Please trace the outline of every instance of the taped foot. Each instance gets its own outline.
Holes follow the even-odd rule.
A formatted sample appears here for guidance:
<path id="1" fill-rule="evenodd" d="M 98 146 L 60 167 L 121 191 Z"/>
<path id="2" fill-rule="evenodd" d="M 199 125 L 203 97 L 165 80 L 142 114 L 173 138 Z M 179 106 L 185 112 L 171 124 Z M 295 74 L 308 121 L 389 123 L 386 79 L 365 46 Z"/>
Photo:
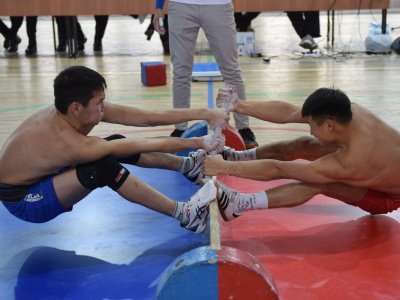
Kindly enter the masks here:
<path id="1" fill-rule="evenodd" d="M 237 151 L 229 147 L 225 146 L 220 154 L 221 154 L 224 160 L 231 161 L 242 161 L 255 160 L 256 158 L 256 154 L 255 149 L 251 150 Z"/>
<path id="2" fill-rule="evenodd" d="M 219 210 L 222 217 L 225 221 L 229 221 L 234 219 L 242 215 L 238 209 L 240 203 L 238 196 L 239 192 L 230 188 L 221 182 L 217 180 L 218 186 L 217 198 Z"/>
<path id="3" fill-rule="evenodd" d="M 198 234 L 202 233 L 206 230 L 207 226 L 207 219 L 209 212 L 209 203 L 217 197 L 217 189 L 215 186 L 213 181 L 209 181 L 195 194 L 191 198 L 186 204 L 184 209 L 184 213 L 186 222 L 181 224 L 181 226 Z"/>

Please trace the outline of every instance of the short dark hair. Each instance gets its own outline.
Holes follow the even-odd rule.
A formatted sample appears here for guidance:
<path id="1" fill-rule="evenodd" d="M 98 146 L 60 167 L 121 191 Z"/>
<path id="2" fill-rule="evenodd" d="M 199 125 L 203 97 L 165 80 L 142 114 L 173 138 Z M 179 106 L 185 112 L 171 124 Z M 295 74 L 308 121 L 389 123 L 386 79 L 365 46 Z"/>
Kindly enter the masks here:
<path id="1" fill-rule="evenodd" d="M 313 120 L 320 124 L 327 118 L 331 118 L 340 123 L 345 124 L 349 123 L 352 119 L 351 103 L 350 100 L 344 92 L 338 89 L 330 88 L 320 88 L 311 94 L 305 101 L 302 108 L 302 116 L 307 117 L 311 116 Z"/>
<path id="2" fill-rule="evenodd" d="M 97 72 L 89 68 L 82 66 L 73 66 L 65 69 L 54 79 L 54 93 L 55 101 L 54 103 L 57 110 L 64 114 L 66 114 L 70 104 L 76 101 L 87 107 L 89 101 L 93 96 L 94 91 L 103 91 L 107 86 L 104 77 Z"/>

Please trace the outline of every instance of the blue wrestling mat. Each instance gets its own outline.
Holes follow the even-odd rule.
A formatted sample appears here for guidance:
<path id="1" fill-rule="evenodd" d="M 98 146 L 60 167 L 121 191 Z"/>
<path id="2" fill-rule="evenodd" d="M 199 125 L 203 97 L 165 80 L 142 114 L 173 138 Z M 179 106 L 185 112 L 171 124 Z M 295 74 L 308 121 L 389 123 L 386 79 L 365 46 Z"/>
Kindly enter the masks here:
<path id="1" fill-rule="evenodd" d="M 157 213 L 135 204 L 130 203 L 108 188 L 97 189 L 75 206 L 72 212 L 66 213 L 47 223 L 41 224 L 26 223 L 10 215 L 4 207 L 0 204 L 0 238 L 1 242 L 0 269 L 0 299 L 135 299 L 139 300 L 154 299 L 157 284 L 162 273 L 175 258 L 192 249 L 209 244 L 209 234 L 197 235 L 180 227 L 176 220 Z M 132 173 L 173 199 L 179 201 L 185 201 L 200 188 L 190 182 L 179 173 L 164 170 L 129 167 Z"/>

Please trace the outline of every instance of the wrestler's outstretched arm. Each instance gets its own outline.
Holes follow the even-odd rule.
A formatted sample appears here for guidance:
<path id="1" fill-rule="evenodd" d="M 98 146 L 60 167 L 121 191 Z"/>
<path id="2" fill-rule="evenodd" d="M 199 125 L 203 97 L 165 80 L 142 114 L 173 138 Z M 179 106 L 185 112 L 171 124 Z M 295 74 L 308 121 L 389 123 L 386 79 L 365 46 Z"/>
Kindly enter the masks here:
<path id="1" fill-rule="evenodd" d="M 301 114 L 301 108 L 297 106 L 285 102 L 277 101 L 239 101 L 235 107 L 233 111 L 247 115 L 261 120 L 268 121 L 274 123 L 307 123 L 306 119 L 303 118 Z"/>
<path id="2" fill-rule="evenodd" d="M 153 110 L 155 111 L 141 109 L 134 107 L 105 102 L 105 114 L 102 121 L 111 123 L 143 127 L 165 125 L 170 125 L 195 120 L 206 120 L 211 127 L 221 126 L 229 121 L 229 115 L 224 109 L 210 109 L 206 108 L 194 109 L 183 109 L 161 110 Z"/>
<path id="3" fill-rule="evenodd" d="M 97 160 L 107 156 L 118 157 L 123 157 L 138 153 L 157 152 L 163 152 L 168 153 L 175 152 L 190 148 L 200 148 L 209 152 L 222 149 L 225 141 L 223 136 L 207 135 L 206 136 L 186 138 L 168 137 L 154 137 L 150 138 L 142 137 L 137 138 L 129 137 L 121 139 L 117 139 L 108 141 L 98 137 L 82 137 L 81 141 L 71 146 L 74 149 L 69 151 L 74 152 L 72 157 L 76 157 L 77 161 L 76 163 L 83 163 Z"/>
<path id="4" fill-rule="evenodd" d="M 306 123 L 306 120 L 302 117 L 301 112 L 301 108 L 297 106 L 285 102 L 277 101 L 241 101 L 237 98 L 227 97 L 223 94 L 219 93 L 216 100 L 217 107 L 225 107 L 229 111 L 240 113 L 262 120 L 267 121 L 274 123 Z"/>

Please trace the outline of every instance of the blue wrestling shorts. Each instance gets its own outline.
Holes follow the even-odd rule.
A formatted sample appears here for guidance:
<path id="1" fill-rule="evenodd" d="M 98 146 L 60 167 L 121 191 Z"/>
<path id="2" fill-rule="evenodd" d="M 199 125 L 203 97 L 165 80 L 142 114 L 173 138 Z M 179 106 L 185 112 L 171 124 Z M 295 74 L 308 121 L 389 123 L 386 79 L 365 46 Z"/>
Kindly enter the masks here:
<path id="1" fill-rule="evenodd" d="M 4 205 L 11 214 L 22 220 L 35 223 L 43 223 L 48 221 L 65 212 L 70 211 L 65 208 L 62 205 L 59 201 L 55 192 L 53 184 L 53 178 L 51 175 L 40 182 L 29 187 L 25 196 L 18 201 L 11 203 L 3 202 Z"/>

